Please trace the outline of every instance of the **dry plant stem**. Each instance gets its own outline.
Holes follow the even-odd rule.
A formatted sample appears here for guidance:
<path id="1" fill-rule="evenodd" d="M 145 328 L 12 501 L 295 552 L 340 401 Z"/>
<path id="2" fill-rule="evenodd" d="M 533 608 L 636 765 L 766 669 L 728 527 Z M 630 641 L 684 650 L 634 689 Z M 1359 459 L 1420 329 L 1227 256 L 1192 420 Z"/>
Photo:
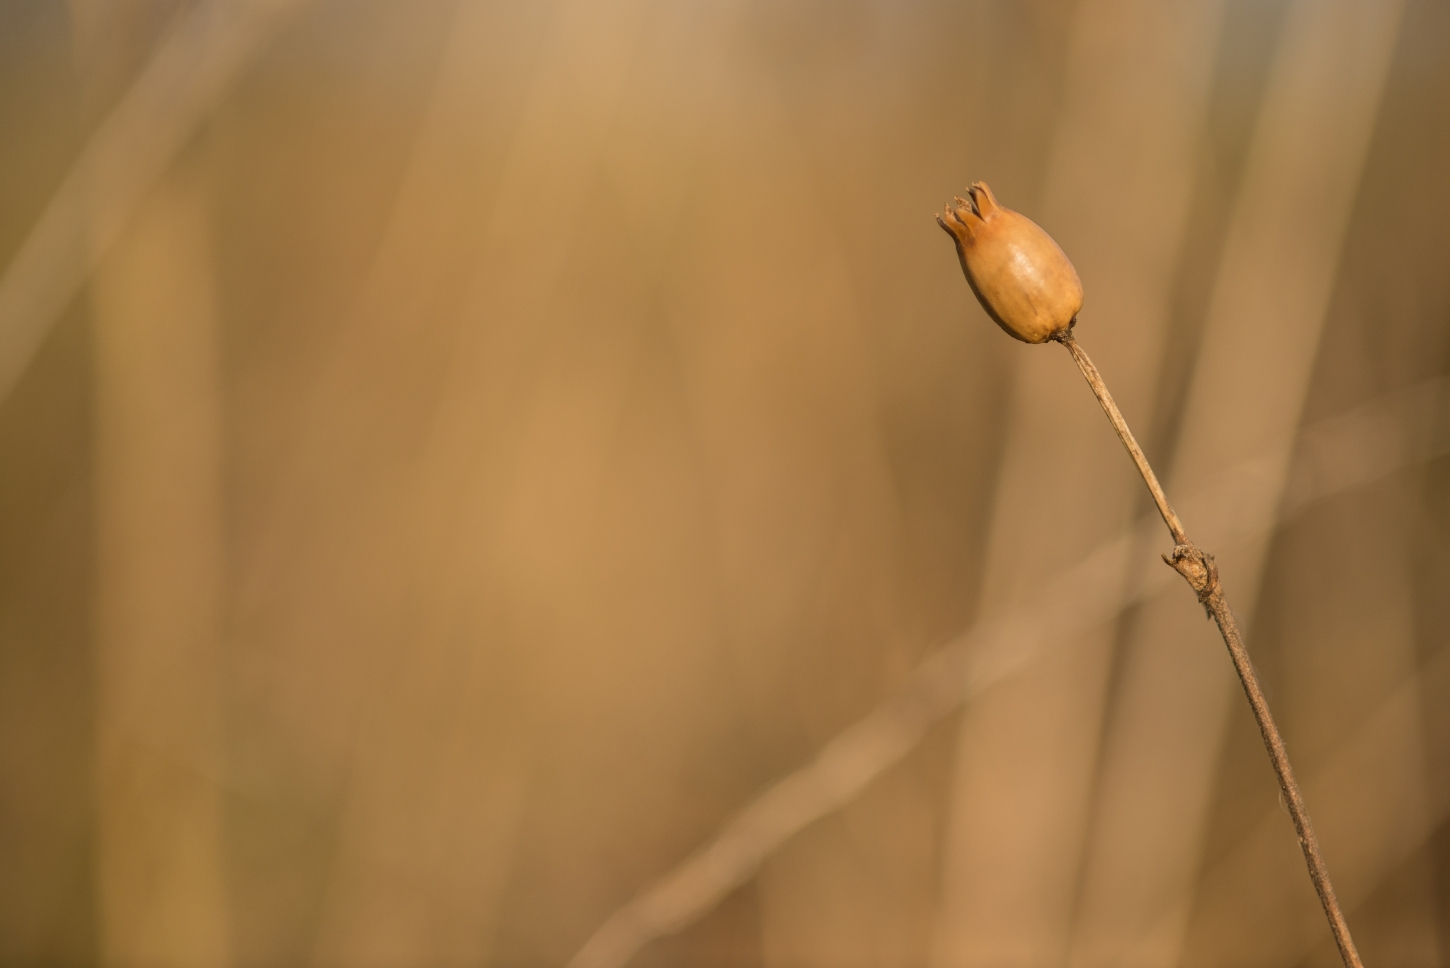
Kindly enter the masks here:
<path id="1" fill-rule="evenodd" d="M 1141 474 L 1175 542 L 1175 549 L 1163 559 L 1186 579 L 1219 628 L 1252 709 L 1298 835 L 1309 872 L 1346 968 L 1364 968 L 1342 913 L 1287 754 L 1220 583 L 1213 557 L 1199 549 L 1188 537 L 1152 469 L 1092 361 L 1075 341 L 1070 326 L 1051 337 L 1065 346 L 1072 355 Z"/>

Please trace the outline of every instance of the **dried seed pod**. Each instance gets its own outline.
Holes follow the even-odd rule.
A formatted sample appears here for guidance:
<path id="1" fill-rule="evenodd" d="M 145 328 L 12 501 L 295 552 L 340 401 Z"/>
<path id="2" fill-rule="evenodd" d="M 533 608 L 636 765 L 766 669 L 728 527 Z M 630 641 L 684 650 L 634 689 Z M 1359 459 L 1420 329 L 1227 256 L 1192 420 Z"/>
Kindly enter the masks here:
<path id="1" fill-rule="evenodd" d="M 1027 217 L 999 205 L 986 183 L 976 182 L 969 189 L 970 201 L 958 197 L 936 221 L 954 238 L 966 278 L 984 309 L 1009 335 L 1028 343 L 1042 343 L 1073 324 L 1083 302 L 1081 282 L 1071 262 L 1050 236 Z"/>

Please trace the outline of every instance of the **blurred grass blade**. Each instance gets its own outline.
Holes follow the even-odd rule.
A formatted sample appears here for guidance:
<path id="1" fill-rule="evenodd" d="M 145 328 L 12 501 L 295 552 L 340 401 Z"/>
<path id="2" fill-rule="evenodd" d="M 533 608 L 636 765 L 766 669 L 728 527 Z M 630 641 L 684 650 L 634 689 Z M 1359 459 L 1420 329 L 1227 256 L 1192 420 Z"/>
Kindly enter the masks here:
<path id="1" fill-rule="evenodd" d="M 151 189 L 289 13 L 306 0 L 213 0 L 199 4 L 182 18 L 126 94 L 95 131 L 0 280 L 0 402 L 9 396 L 41 345 L 51 325 L 65 309 Z"/>
<path id="2" fill-rule="evenodd" d="M 1101 587 L 1136 547 L 1161 536 L 1161 522 L 1154 513 L 1103 545 L 1047 584 L 1064 592 L 1048 604 L 1033 602 L 976 624 L 920 664 L 902 689 L 826 745 L 813 761 L 767 788 L 724 825 L 707 844 L 611 915 L 569 962 L 569 968 L 621 968 L 648 942 L 690 925 L 754 875 L 759 866 L 800 830 L 854 800 L 873 780 L 913 750 L 931 724 L 1032 663 L 1058 651 L 1065 641 L 1179 580 L 1165 567 L 1147 572 L 1140 582 L 1116 595 Z M 1272 532 L 1278 522 L 1315 502 L 1450 452 L 1450 423 L 1440 415 L 1450 397 L 1450 380 L 1439 378 L 1384 396 L 1343 415 L 1309 426 L 1301 436 L 1280 514 L 1257 493 L 1276 479 L 1263 466 L 1273 455 L 1244 462 L 1217 477 L 1183 503 L 1197 514 L 1225 521 L 1230 540 L 1257 539 Z M 1258 513 L 1235 513 L 1244 508 L 1261 509 Z"/>

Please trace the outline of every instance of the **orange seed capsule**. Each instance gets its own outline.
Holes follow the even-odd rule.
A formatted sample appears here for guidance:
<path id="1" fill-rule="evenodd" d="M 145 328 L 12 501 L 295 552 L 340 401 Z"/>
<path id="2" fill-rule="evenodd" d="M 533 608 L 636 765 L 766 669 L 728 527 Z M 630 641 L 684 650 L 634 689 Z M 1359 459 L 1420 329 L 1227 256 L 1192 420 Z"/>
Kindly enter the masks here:
<path id="1" fill-rule="evenodd" d="M 999 205 L 986 183 L 976 182 L 969 189 L 970 201 L 958 197 L 936 221 L 954 238 L 965 276 L 985 311 L 1010 335 L 1028 343 L 1042 343 L 1073 324 L 1084 299 L 1078 274 L 1064 253 L 1047 233 L 1025 216 Z"/>

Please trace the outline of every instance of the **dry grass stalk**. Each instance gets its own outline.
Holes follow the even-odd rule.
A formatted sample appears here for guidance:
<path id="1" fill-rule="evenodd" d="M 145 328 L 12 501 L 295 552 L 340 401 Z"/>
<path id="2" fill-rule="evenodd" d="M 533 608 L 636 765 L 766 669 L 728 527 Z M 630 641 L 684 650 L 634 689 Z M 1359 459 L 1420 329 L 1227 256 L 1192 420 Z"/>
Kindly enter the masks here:
<path id="1" fill-rule="evenodd" d="M 1092 361 L 1075 340 L 1071 324 L 1049 338 L 1067 347 L 1143 478 L 1158 509 L 1176 544 L 1171 554 L 1163 560 L 1182 575 L 1219 628 L 1254 715 L 1297 832 L 1310 877 L 1320 899 L 1342 959 L 1347 968 L 1363 968 L 1333 886 L 1282 739 L 1275 724 L 1222 586 L 1213 557 L 1199 548 L 1190 540 L 1147 460 Z"/>

